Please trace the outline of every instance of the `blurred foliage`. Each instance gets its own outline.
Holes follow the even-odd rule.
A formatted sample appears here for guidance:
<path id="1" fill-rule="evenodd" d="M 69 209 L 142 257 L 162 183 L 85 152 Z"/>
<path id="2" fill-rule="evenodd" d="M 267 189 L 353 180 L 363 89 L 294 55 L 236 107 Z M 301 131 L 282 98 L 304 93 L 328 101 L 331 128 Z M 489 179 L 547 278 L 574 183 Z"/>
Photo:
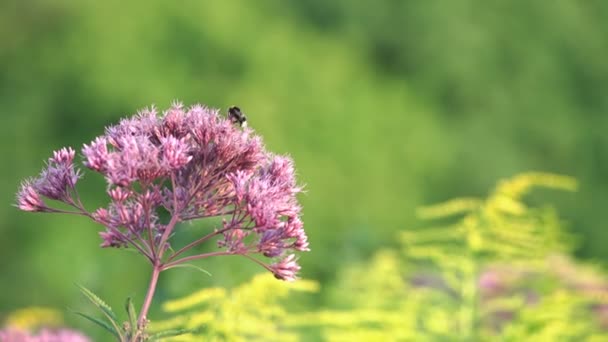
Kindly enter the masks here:
<path id="1" fill-rule="evenodd" d="M 402 232 L 403 252 L 387 249 L 379 250 L 371 261 L 341 270 L 339 280 L 329 291 L 330 305 L 321 309 L 303 311 L 298 309 L 298 299 L 284 300 L 290 289 L 315 290 L 317 285 L 306 280 L 290 284 L 278 282 L 269 275 L 261 275 L 229 292 L 222 288 L 204 289 L 184 298 L 164 302 L 163 307 L 172 317 L 155 324 L 157 329 L 199 328 L 200 334 L 172 339 L 176 341 L 195 341 L 199 340 L 226 341 L 274 340 L 379 341 L 599 341 L 607 339 L 608 281 L 602 271 L 596 267 L 581 264 L 554 253 L 567 251 L 571 241 L 562 234 L 557 214 L 548 207 L 528 206 L 522 199 L 532 188 L 539 186 L 567 190 L 576 189 L 576 183 L 572 178 L 544 173 L 526 173 L 501 182 L 487 199 L 455 200 L 420 210 L 428 219 L 459 215 L 455 223 L 449 223 L 438 228 L 424 228 Z M 320 328 L 320 335 L 304 335 L 306 326 Z"/>
<path id="2" fill-rule="evenodd" d="M 43 327 L 58 327 L 62 325 L 64 321 L 62 312 L 56 309 L 43 307 L 29 307 L 16 310 L 10 313 L 6 318 L 3 324 L 8 327 L 27 330 L 34 330 Z"/>
<path id="3" fill-rule="evenodd" d="M 270 273 L 256 276 L 249 282 L 229 291 L 222 288 L 210 288 L 201 290 L 186 297 L 163 302 L 163 310 L 173 315 L 170 319 L 164 321 L 152 322 L 151 330 L 186 329 L 198 329 L 200 333 L 187 334 L 172 338 L 166 341 L 298 341 L 296 333 L 286 329 L 286 322 L 290 314 L 278 303 L 294 291 L 318 292 L 318 283 L 312 281 L 300 280 L 293 283 L 278 282 Z"/>
<path id="4" fill-rule="evenodd" d="M 291 154 L 308 192 L 302 199 L 312 252 L 302 256 L 303 276 L 331 286 L 342 267 L 367 259 L 381 246 L 396 247 L 395 231 L 416 225 L 414 207 L 467 193 L 479 196 L 493 181 L 524 170 L 539 169 L 569 174 L 582 181 L 577 195 L 553 198 L 580 243 L 575 252 L 584 257 L 608 259 L 605 204 L 608 200 L 608 138 L 604 132 L 608 124 L 608 101 L 603 93 L 608 83 L 607 3 L 599 0 L 551 3 L 536 1 L 489 2 L 480 0 L 427 2 L 385 0 L 375 1 L 196 1 L 97 2 L 64 0 L 0 1 L 0 147 L 4 158 L 0 172 L 0 259 L 0 314 L 31 304 L 88 310 L 72 283 L 82 283 L 116 306 L 130 295 L 140 304 L 149 270 L 137 256 L 99 248 L 98 226 L 71 217 L 26 215 L 11 207 L 20 179 L 36 174 L 52 150 L 68 144 L 77 147 L 102 132 L 102 127 L 153 103 L 163 108 L 175 99 L 222 108 L 235 104 L 244 109 L 253 128 L 264 137 L 269 150 Z M 163 277 L 151 317 L 158 313 L 158 302 L 206 287 L 235 286 L 258 272 L 240 260 L 211 259 L 203 265 L 214 277 L 193 276 L 188 270 L 176 270 Z M 85 202 L 104 206 L 102 179 L 85 182 L 80 190 Z M 529 199 L 533 204 L 543 201 L 548 194 L 541 192 Z M 329 300 L 330 294 L 323 294 L 309 304 L 313 306 Z M 190 226 L 193 235 L 210 226 Z M 86 323 L 67 317 L 72 324 L 83 328 Z"/>
<path id="5" fill-rule="evenodd" d="M 91 341 L 87 336 L 78 331 L 65 328 L 63 312 L 54 308 L 44 307 L 36 307 L 32 306 L 18 309 L 8 314 L 0 328 L 0 342 L 87 342 Z"/>
<path id="6" fill-rule="evenodd" d="M 341 308 L 350 319 L 349 324 L 336 324 L 325 332 L 328 340 L 344 341 L 362 336 L 375 336 L 384 340 L 435 341 L 439 340 L 486 341 L 500 340 L 511 341 L 576 341 L 608 338 L 608 334 L 602 328 L 605 318 L 607 281 L 601 271 L 579 265 L 563 257 L 551 257 L 553 253 L 567 252 L 572 242 L 562 231 L 557 214 L 551 208 L 530 206 L 523 201 L 523 196 L 536 186 L 570 190 L 576 188 L 576 182 L 568 177 L 539 173 L 527 173 L 500 182 L 487 199 L 456 200 L 421 209 L 422 216 L 437 218 L 458 215 L 458 219 L 443 223 L 436 227 L 402 231 L 403 254 L 388 249 L 378 252 L 372 261 L 341 271 L 340 280 L 329 292 L 330 304 Z M 321 323 L 332 325 L 332 317 L 330 313 Z M 363 322 L 374 322 L 365 328 Z"/>

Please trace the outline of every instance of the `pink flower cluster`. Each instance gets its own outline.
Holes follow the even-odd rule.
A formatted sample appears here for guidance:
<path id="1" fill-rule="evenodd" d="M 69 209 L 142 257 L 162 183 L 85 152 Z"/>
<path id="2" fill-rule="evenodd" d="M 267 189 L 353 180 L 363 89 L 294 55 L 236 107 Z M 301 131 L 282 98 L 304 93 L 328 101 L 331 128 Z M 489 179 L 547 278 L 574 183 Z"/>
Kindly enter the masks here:
<path id="1" fill-rule="evenodd" d="M 7 328 L 9 329 L 0 330 L 0 342 L 90 342 L 91 340 L 84 335 L 78 332 L 66 329 L 52 330 L 48 329 L 44 329 L 36 333 L 31 333 L 23 330 Z"/>
<path id="2" fill-rule="evenodd" d="M 134 247 L 162 271 L 183 262 L 215 255 L 242 255 L 251 259 L 274 273 L 278 279 L 294 280 L 299 269 L 292 251 L 308 251 L 308 243 L 300 216 L 301 209 L 295 196 L 303 190 L 296 183 L 293 162 L 289 157 L 274 155 L 266 151 L 260 138 L 249 128 L 242 129 L 214 110 L 199 105 L 188 108 L 175 104 L 159 116 L 154 108 L 143 110 L 133 117 L 124 119 L 116 126 L 108 127 L 104 134 L 83 147 L 84 166 L 104 176 L 108 184 L 109 206 L 88 212 L 82 204 L 74 186 L 82 175 L 74 166 L 74 149 L 65 148 L 55 152 L 38 178 L 24 182 L 17 196 L 18 207 L 24 211 L 73 213 L 87 216 L 106 227 L 101 233 L 102 247 Z M 169 241 L 178 223 L 208 217 L 223 217 L 223 225 L 174 252 L 169 247 Z M 217 242 L 222 251 L 177 258 L 183 253 L 216 236 L 222 237 Z M 75 209 L 67 210 L 49 207 L 42 198 L 60 201 Z M 259 254 L 272 259 L 274 263 L 267 264 L 250 255 Z M 170 219 L 161 220 L 162 211 L 170 213 Z"/>

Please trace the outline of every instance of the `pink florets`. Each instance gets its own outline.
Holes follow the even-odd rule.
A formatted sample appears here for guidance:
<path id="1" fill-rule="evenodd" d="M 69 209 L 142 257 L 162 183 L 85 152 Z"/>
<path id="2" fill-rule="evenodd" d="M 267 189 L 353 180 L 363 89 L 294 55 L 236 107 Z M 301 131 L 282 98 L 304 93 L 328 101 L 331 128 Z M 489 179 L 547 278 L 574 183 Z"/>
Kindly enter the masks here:
<path id="1" fill-rule="evenodd" d="M 98 137 L 89 145 L 84 144 L 83 149 L 83 154 L 87 159 L 84 163 L 85 166 L 95 171 L 102 172 L 106 171 L 107 165 L 106 165 L 108 158 L 108 151 L 107 146 L 108 142 L 106 137 Z"/>
<path id="2" fill-rule="evenodd" d="M 59 150 L 54 152 L 53 151 L 53 156 L 52 160 L 56 163 L 60 164 L 64 164 L 68 165 L 72 163 L 75 155 L 75 151 L 71 148 L 63 148 Z"/>
<path id="3" fill-rule="evenodd" d="M 17 195 L 17 205 L 19 209 L 26 211 L 36 212 L 37 211 L 43 211 L 46 207 L 40 196 L 30 181 L 26 181 L 21 185 L 21 189 Z"/>
<path id="4" fill-rule="evenodd" d="M 154 107 L 142 111 L 130 118 L 122 119 L 118 125 L 108 127 L 103 135 L 83 146 L 84 166 L 104 176 L 108 184 L 109 206 L 90 212 L 86 211 L 73 188 L 81 174 L 73 166 L 74 150 L 65 148 L 55 152 L 39 178 L 23 184 L 17 199 L 19 209 L 27 211 L 62 211 L 48 208 L 41 198 L 45 197 L 63 202 L 77 209 L 76 213 L 86 215 L 105 226 L 106 230 L 100 233 L 103 247 L 133 246 L 152 260 L 163 255 L 175 224 L 179 222 L 215 216 L 223 217 L 223 225 L 197 241 L 204 242 L 208 237 L 223 236 L 218 243 L 226 254 L 259 254 L 269 258 L 283 258 L 280 262 L 268 267 L 279 279 L 292 280 L 299 269 L 293 255 L 286 256 L 289 251 L 308 251 L 308 242 L 300 217 L 301 209 L 296 198 L 301 189 L 296 183 L 293 162 L 289 157 L 272 155 L 265 150 L 261 139 L 249 128 L 243 129 L 215 110 L 199 105 L 188 108 L 176 103 L 160 116 Z M 197 243 L 177 252 L 166 260 L 168 268 L 181 260 L 175 258 Z M 161 221 L 159 211 L 169 212 L 170 222 Z"/>
<path id="5" fill-rule="evenodd" d="M 91 340 L 87 337 L 79 332 L 67 329 L 52 330 L 48 329 L 44 329 L 36 333 L 32 333 L 17 329 L 8 328 L 4 330 L 0 330 L 0 342 L 90 342 Z"/>
<path id="6" fill-rule="evenodd" d="M 297 279 L 296 275 L 300 268 L 295 259 L 295 255 L 289 255 L 279 262 L 270 266 L 270 268 L 273 272 L 276 278 L 279 279 L 289 281 L 293 281 Z"/>
<path id="7" fill-rule="evenodd" d="M 170 169 L 176 170 L 186 165 L 193 158 L 189 153 L 189 149 L 190 147 L 184 139 L 178 139 L 173 136 L 160 138 L 163 152 L 163 161 L 166 166 Z"/>

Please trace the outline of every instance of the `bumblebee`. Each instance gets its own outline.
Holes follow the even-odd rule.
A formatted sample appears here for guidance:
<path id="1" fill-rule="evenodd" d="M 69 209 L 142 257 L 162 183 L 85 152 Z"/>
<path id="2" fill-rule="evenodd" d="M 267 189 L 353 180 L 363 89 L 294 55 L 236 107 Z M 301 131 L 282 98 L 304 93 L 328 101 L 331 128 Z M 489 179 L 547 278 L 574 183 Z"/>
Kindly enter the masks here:
<path id="1" fill-rule="evenodd" d="M 237 123 L 242 127 L 246 127 L 247 125 L 247 119 L 244 113 L 242 112 L 240 108 L 236 106 L 233 106 L 228 109 L 228 117 L 231 121 L 233 123 Z"/>

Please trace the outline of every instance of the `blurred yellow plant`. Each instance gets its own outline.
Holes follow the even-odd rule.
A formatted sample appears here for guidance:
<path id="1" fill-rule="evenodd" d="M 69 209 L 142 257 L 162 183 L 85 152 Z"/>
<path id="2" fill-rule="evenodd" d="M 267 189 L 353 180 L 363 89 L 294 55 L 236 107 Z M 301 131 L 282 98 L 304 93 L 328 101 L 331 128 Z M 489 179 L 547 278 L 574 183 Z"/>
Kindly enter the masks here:
<path id="1" fill-rule="evenodd" d="M 9 314 L 5 320 L 5 326 L 12 328 L 24 330 L 35 330 L 42 327 L 58 327 L 63 325 L 63 314 L 58 310 L 50 308 L 33 306 L 16 310 Z"/>
<path id="2" fill-rule="evenodd" d="M 178 316 L 154 324 L 155 329 L 186 328 L 200 328 L 200 334 L 177 337 L 170 341 L 197 341 L 203 339 L 213 341 L 466 341 L 595 341 L 608 340 L 608 335 L 602 327 L 608 327 L 608 282 L 598 267 L 582 266 L 563 255 L 571 249 L 570 238 L 561 228 L 557 213 L 550 207 L 530 206 L 523 201 L 523 196 L 536 186 L 575 191 L 577 182 L 569 177 L 543 173 L 527 173 L 500 182 L 486 199 L 458 199 L 420 209 L 419 214 L 424 217 L 445 220 L 435 227 L 411 230 L 400 233 L 403 250 L 380 249 L 370 261 L 340 269 L 336 283 L 325 291 L 329 307 L 303 312 L 288 310 L 279 304 L 292 290 L 317 291 L 319 284 L 302 280 L 291 284 L 277 282 L 269 275 L 256 276 L 253 280 L 230 291 L 218 288 L 202 290 L 184 298 L 164 302 L 164 310 Z"/>
<path id="3" fill-rule="evenodd" d="M 261 274 L 256 276 L 249 282 L 229 291 L 221 288 L 215 288 L 203 289 L 183 298 L 167 301 L 162 306 L 163 310 L 176 316 L 166 320 L 153 322 L 151 327 L 152 331 L 183 328 L 190 329 L 198 329 L 200 333 L 183 335 L 166 340 L 168 341 L 200 341 L 203 337 L 207 341 L 294 341 L 298 339 L 295 332 L 287 330 L 286 322 L 289 314 L 280 304 L 281 300 L 286 298 L 292 291 L 315 292 L 319 289 L 318 283 L 307 280 L 300 280 L 291 283 L 281 282 L 269 274 Z"/>
<path id="4" fill-rule="evenodd" d="M 587 269 L 584 277 L 579 277 L 582 267 L 566 258 L 552 255 L 570 251 L 572 239 L 560 228 L 560 221 L 555 211 L 548 207 L 529 206 L 522 199 L 534 186 L 571 191 L 577 189 L 576 181 L 570 177 L 536 172 L 522 174 L 500 182 L 486 199 L 462 198 L 419 209 L 417 214 L 424 219 L 443 219 L 438 226 L 405 231 L 400 234 L 403 247 L 403 255 L 388 250 L 380 251 L 371 262 L 344 270 L 330 296 L 335 304 L 351 312 L 376 309 L 383 316 L 399 315 L 399 323 L 393 324 L 387 319 L 372 324 L 362 325 L 366 320 L 353 319 L 350 325 L 331 325 L 331 319 L 323 319 L 326 340 L 335 341 L 356 340 L 365 336 L 385 336 L 387 341 L 492 341 L 496 339 L 510 341 L 532 340 L 537 341 L 583 340 L 608 336 L 599 328 L 598 310 L 608 310 L 604 304 L 589 294 L 589 286 L 606 293 L 606 280 Z"/>

